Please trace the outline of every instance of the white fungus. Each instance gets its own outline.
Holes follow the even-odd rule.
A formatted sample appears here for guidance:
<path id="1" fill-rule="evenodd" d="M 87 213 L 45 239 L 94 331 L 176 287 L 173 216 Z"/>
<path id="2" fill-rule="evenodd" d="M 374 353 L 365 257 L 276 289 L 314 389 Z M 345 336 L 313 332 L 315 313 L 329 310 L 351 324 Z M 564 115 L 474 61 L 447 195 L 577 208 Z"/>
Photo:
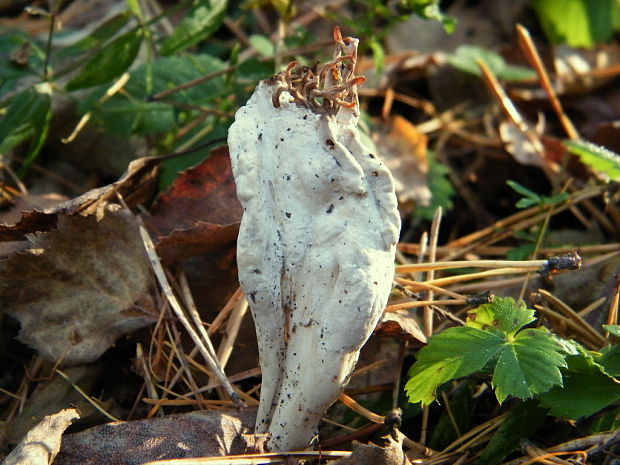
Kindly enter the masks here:
<path id="1" fill-rule="evenodd" d="M 228 138 L 231 160 L 239 199 L 244 209 L 237 246 L 239 277 L 255 321 L 262 372 L 261 396 L 256 426 L 256 433 L 271 432 L 270 447 L 273 451 L 305 449 L 316 432 L 321 417 L 342 391 L 356 363 L 360 349 L 373 330 L 386 304 L 394 273 L 394 255 L 400 227 L 400 218 L 391 174 L 378 157 L 362 144 L 357 127 L 359 109 L 356 88 L 364 79 L 353 75 L 358 39 L 341 37 L 337 29 L 334 34 L 336 49 L 334 60 L 314 70 L 291 63 L 286 71 L 260 83 L 249 101 L 237 113 Z"/>

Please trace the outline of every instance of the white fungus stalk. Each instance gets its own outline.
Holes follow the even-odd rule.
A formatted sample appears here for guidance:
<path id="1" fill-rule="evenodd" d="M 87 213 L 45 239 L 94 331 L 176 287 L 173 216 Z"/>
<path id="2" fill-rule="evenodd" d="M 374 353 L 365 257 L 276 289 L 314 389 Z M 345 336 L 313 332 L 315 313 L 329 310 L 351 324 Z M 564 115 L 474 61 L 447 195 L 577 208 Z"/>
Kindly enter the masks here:
<path id="1" fill-rule="evenodd" d="M 244 209 L 237 245 L 239 278 L 255 320 L 262 372 L 261 396 L 256 425 L 256 433 L 272 432 L 269 446 L 274 451 L 305 449 L 315 434 L 321 417 L 342 391 L 356 363 L 361 347 L 371 334 L 386 304 L 394 273 L 394 255 L 400 227 L 392 176 L 377 156 L 361 142 L 357 127 L 359 109 L 356 88 L 364 79 L 354 75 L 358 39 L 342 38 L 337 28 L 334 33 L 336 48 L 334 60 L 314 70 L 291 63 L 286 71 L 260 83 L 247 104 L 238 111 L 228 139 L 238 197 Z"/>

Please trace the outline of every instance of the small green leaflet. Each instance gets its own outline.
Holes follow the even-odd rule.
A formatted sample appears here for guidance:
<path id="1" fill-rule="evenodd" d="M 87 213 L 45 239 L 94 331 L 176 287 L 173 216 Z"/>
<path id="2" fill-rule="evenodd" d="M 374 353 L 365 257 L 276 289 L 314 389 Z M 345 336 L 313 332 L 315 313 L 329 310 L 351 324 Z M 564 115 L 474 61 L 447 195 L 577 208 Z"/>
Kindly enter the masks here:
<path id="1" fill-rule="evenodd" d="M 620 325 L 603 325 L 604 330 L 618 337 L 620 337 Z"/>
<path id="2" fill-rule="evenodd" d="M 409 371 L 410 378 L 405 387 L 410 402 L 426 405 L 433 401 L 437 388 L 445 382 L 477 372 L 490 364 L 493 370 L 492 384 L 499 402 L 503 402 L 508 395 L 527 399 L 562 384 L 561 367 L 565 367 L 566 348 L 557 342 L 553 335 L 542 328 L 522 328 L 534 320 L 533 312 L 521 302 L 517 303 L 512 298 L 496 298 L 494 302 L 480 306 L 468 321 L 467 326 L 450 328 L 432 337 L 427 346 L 420 350 L 418 358 Z"/>
<path id="3" fill-rule="evenodd" d="M 471 316 L 465 325 L 482 329 L 486 329 L 491 326 L 496 326 L 499 331 L 511 337 L 515 335 L 519 329 L 535 320 L 534 311 L 527 308 L 523 301 L 515 302 L 513 298 L 508 297 L 506 298 L 496 298 L 492 303 L 484 304 L 472 311 L 468 312 Z"/>
<path id="4" fill-rule="evenodd" d="M 524 197 L 515 204 L 519 208 L 527 208 L 536 205 L 542 207 L 562 203 L 568 198 L 568 194 L 564 192 L 551 197 L 540 195 L 520 184 L 511 180 L 507 180 L 505 183 L 515 191 Z"/>
<path id="5" fill-rule="evenodd" d="M 139 29 L 122 35 L 107 44 L 96 54 L 86 62 L 77 75 L 72 78 L 66 86 L 66 90 L 69 91 L 91 87 L 108 82 L 123 73 L 130 67 L 138 53 L 143 37 L 143 32 Z"/>
<path id="6" fill-rule="evenodd" d="M 603 147 L 586 141 L 564 141 L 563 144 L 570 153 L 576 155 L 580 158 L 581 162 L 613 181 L 620 181 L 620 156 L 614 152 Z"/>
<path id="7" fill-rule="evenodd" d="M 165 56 L 172 55 L 186 49 L 207 38 L 218 29 L 225 15 L 227 4 L 227 0 L 198 0 L 194 2 L 194 6 L 171 35 L 165 40 L 159 52 Z"/>
<path id="8" fill-rule="evenodd" d="M 480 76 L 481 74 L 479 67 L 476 60 L 479 59 L 485 63 L 498 78 L 508 80 L 519 81 L 536 78 L 536 74 L 532 69 L 508 64 L 504 60 L 500 55 L 486 48 L 470 45 L 460 45 L 453 54 L 448 57 L 448 63 L 455 68 L 467 73 Z"/>

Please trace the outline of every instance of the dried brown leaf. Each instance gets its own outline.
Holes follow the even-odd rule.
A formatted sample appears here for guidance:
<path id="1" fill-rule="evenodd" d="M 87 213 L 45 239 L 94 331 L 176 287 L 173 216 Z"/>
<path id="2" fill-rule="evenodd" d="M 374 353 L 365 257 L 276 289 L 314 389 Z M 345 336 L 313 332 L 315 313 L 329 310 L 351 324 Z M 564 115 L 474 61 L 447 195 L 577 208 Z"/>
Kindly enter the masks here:
<path id="1" fill-rule="evenodd" d="M 386 445 L 382 447 L 371 443 L 366 445 L 356 442 L 353 443 L 353 450 L 351 456 L 346 458 L 334 461 L 331 465 L 406 465 L 411 463 L 404 454 L 402 449 L 403 435 L 398 433 L 398 440 L 389 435 L 380 438 Z"/>
<path id="2" fill-rule="evenodd" d="M 261 441 L 255 441 L 253 435 L 248 436 L 252 429 L 256 410 L 247 408 L 237 411 L 202 411 L 138 421 L 112 423 L 91 428 L 80 433 L 68 435 L 63 439 L 62 448 L 53 465 L 115 465 L 120 463 L 128 465 L 138 465 L 149 461 L 190 457 L 221 456 L 254 452 Z"/>
<path id="3" fill-rule="evenodd" d="M 169 190 L 161 194 L 151 212 L 151 216 L 144 221 L 160 236 L 156 247 L 159 256 L 165 261 L 177 261 L 187 258 L 204 254 L 236 239 L 242 212 L 242 208 L 237 199 L 227 147 L 221 147 L 212 151 L 210 156 L 200 164 L 181 173 Z"/>
<path id="4" fill-rule="evenodd" d="M 0 263 L 0 308 L 7 311 L 21 321 L 20 340 L 34 348 L 44 357 L 53 361 L 61 360 L 67 365 L 92 362 L 109 348 L 119 336 L 149 324 L 155 320 L 154 306 L 149 293 L 151 285 L 150 265 L 138 232 L 136 221 L 129 212 L 122 210 L 108 211 L 100 222 L 93 216 L 59 215 L 56 230 L 28 236 L 30 248 L 10 255 Z"/>
<path id="5" fill-rule="evenodd" d="M 427 184 L 428 161 L 427 156 L 427 136 L 419 132 L 414 125 L 401 116 L 395 115 L 381 130 L 373 136 L 374 141 L 379 148 L 382 160 L 388 167 L 393 175 L 397 197 L 400 203 L 415 202 L 426 206 L 430 200 L 431 194 Z"/>
<path id="6" fill-rule="evenodd" d="M 413 312 L 409 310 L 401 310 L 393 312 L 384 312 L 380 320 L 375 333 L 380 336 L 397 337 L 402 337 L 411 338 L 422 342 L 426 342 L 426 338 Z"/>

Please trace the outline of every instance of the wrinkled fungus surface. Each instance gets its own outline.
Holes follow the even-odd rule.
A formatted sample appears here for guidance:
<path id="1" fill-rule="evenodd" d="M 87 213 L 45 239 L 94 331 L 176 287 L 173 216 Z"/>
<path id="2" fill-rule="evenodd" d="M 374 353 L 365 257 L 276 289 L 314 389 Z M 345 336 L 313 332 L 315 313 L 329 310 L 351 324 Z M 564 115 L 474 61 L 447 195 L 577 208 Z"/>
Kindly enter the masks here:
<path id="1" fill-rule="evenodd" d="M 400 227 L 392 176 L 380 159 L 361 142 L 357 127 L 359 111 L 356 87 L 364 79 L 353 75 L 358 39 L 340 37 L 336 30 L 336 52 L 332 61 L 314 70 L 289 65 L 287 70 L 260 84 L 246 105 L 239 110 L 229 133 L 229 147 L 238 196 L 244 210 L 238 240 L 239 278 L 253 314 L 258 339 L 262 372 L 261 398 L 256 427 L 256 433 L 271 432 L 271 450 L 305 449 L 315 434 L 321 417 L 342 391 L 356 363 L 360 349 L 373 330 L 386 304 L 394 273 L 394 255 Z"/>

